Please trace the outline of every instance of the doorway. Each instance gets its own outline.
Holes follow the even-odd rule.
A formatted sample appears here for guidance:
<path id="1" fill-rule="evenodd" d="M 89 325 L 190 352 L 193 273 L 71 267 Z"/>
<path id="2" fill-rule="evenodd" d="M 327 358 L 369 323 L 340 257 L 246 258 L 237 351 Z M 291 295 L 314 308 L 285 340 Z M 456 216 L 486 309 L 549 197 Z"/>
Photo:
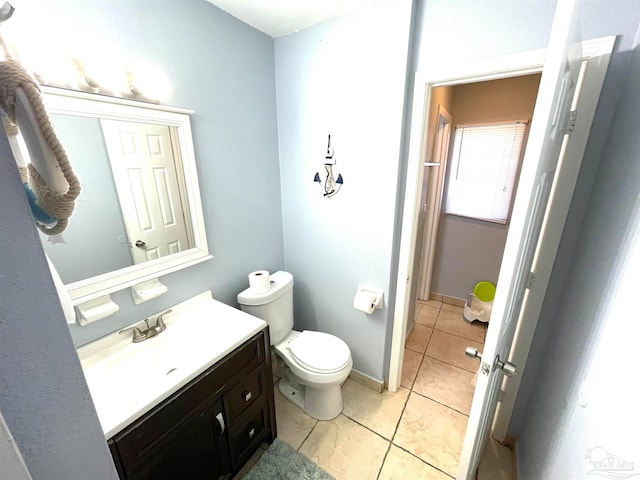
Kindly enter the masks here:
<path id="1" fill-rule="evenodd" d="M 515 153 L 517 157 L 512 199 L 517 188 L 517 172 L 524 156 L 529 125 L 533 114 L 540 80 L 540 73 L 494 80 L 437 87 L 432 90 L 429 116 L 434 130 L 426 132 L 426 142 L 434 147 L 426 152 L 422 196 L 423 202 L 418 229 L 423 235 L 416 243 L 413 277 L 420 279 L 416 294 L 415 313 L 411 315 L 405 347 L 401 386 L 420 396 L 412 396 L 412 403 L 426 408 L 439 409 L 439 414 L 451 420 L 450 426 L 443 432 L 451 448 L 450 455 L 456 460 L 461 451 L 453 451 L 456 443 L 460 450 L 473 399 L 477 362 L 464 355 L 465 348 L 471 346 L 482 352 L 486 334 L 486 324 L 476 321 L 468 324 L 463 315 L 465 300 L 477 282 L 485 280 L 496 284 L 509 226 L 509 216 L 503 221 L 474 218 L 448 213 L 446 202 L 448 184 L 462 174 L 463 164 L 453 157 L 461 155 L 461 149 L 453 146 L 465 130 L 485 129 L 491 137 L 496 130 L 502 132 L 506 124 L 522 126 L 521 148 Z M 434 456 L 428 457 L 431 463 L 450 474 L 455 474 L 456 461 L 449 464 L 434 452 L 438 442 L 434 439 L 432 446 L 423 448 Z M 486 166 L 487 173 L 505 175 L 507 167 L 493 170 Z"/>
<path id="2" fill-rule="evenodd" d="M 515 184 L 508 198 L 500 199 L 509 203 L 505 208 L 510 209 L 517 187 L 517 177 L 526 146 L 528 130 L 534 107 L 540 80 L 540 73 L 494 80 L 438 87 L 432 90 L 429 117 L 435 120 L 426 135 L 426 144 L 434 146 L 426 152 L 422 193 L 423 205 L 418 225 L 419 237 L 414 251 L 415 259 L 413 277 L 418 279 L 416 298 L 423 302 L 434 300 L 462 307 L 476 283 L 483 280 L 496 283 L 509 225 L 508 210 L 506 219 L 473 218 L 472 212 L 465 216 L 448 212 L 445 203 L 447 196 L 447 183 L 460 174 L 460 164 L 449 162 L 451 156 L 461 154 L 453 148 L 456 129 L 463 126 L 490 126 L 489 135 L 496 135 L 495 130 L 501 135 L 512 135 L 510 130 L 500 129 L 501 125 L 519 124 L 523 126 L 522 147 L 515 164 Z M 487 167 L 483 167 L 477 182 L 489 182 L 501 177 L 496 187 L 501 188 L 508 179 L 507 156 L 514 153 L 510 150 L 502 153 L 503 143 L 496 154 L 503 154 L 502 164 L 490 171 Z M 469 199 L 474 196 L 467 191 L 460 192 Z M 451 171 L 457 164 L 458 168 L 451 176 Z"/>
<path id="3" fill-rule="evenodd" d="M 426 140 L 422 130 L 429 125 L 427 111 L 432 93 L 436 87 L 524 75 L 541 71 L 546 51 L 537 51 L 489 61 L 481 61 L 459 67 L 443 68 L 441 72 L 425 74 L 420 72 L 416 75 L 413 105 L 413 114 L 402 233 L 399 252 L 399 266 L 389 376 L 389 390 L 395 391 L 400 383 L 400 369 L 408 321 L 416 286 L 412 276 L 415 259 L 414 254 L 418 233 L 418 213 L 421 207 L 419 193 L 422 186 L 424 156 Z M 592 122 L 593 116 L 614 42 L 614 37 L 582 42 L 583 68 L 587 61 L 590 68 L 582 70 L 583 91 L 588 93 L 575 98 L 571 110 L 580 112 L 571 125 L 572 134 L 564 155 L 566 161 L 559 165 L 552 188 L 553 194 L 548 212 L 544 219 L 543 234 L 537 248 L 535 268 L 535 286 L 528 291 L 529 295 L 521 314 L 521 325 L 511 354 L 525 356 L 521 360 L 524 365 L 548 282 L 566 216 Z M 519 378 L 515 377 L 514 383 L 510 385 L 509 379 L 505 380 L 506 397 L 516 394 Z M 468 462 L 472 459 L 465 439 L 465 454 L 461 472 L 471 472 Z M 569 128 L 569 123 L 555 121 L 556 117 L 548 116 L 553 130 Z M 484 407 L 474 401 L 472 416 L 477 417 Z M 508 422 L 512 405 L 500 416 Z M 556 72 L 561 72 L 564 62 L 557 61 Z M 490 418 L 495 409 L 485 414 Z M 519 216 L 520 223 L 528 216 Z M 548 95 L 544 102 L 548 102 L 552 99 Z M 470 441 L 477 437 L 467 435 Z M 500 422 L 496 415 L 496 425 Z"/>

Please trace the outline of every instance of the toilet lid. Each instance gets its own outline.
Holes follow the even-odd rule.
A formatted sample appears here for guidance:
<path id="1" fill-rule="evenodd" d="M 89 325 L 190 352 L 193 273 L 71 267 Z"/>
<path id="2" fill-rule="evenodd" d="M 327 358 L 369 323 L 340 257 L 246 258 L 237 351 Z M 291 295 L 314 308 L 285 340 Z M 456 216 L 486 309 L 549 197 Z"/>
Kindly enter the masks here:
<path id="1" fill-rule="evenodd" d="M 318 373 L 332 373 L 342 370 L 349 362 L 351 357 L 348 345 L 342 340 L 332 335 L 325 333 L 305 330 L 292 342 L 289 345 L 289 349 L 293 357 L 300 365 L 309 370 Z"/>

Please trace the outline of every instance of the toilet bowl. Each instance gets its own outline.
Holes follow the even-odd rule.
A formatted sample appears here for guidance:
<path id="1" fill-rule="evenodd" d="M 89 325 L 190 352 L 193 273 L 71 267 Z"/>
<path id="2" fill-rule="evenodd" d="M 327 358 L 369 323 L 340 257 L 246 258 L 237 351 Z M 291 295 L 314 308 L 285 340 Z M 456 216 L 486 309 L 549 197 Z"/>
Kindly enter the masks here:
<path id="1" fill-rule="evenodd" d="M 298 406 L 311 416 L 321 420 L 329 420 L 339 415 L 343 408 L 341 387 L 348 377 L 353 364 L 349 349 L 345 342 L 335 336 L 324 333 L 312 331 L 292 331 L 285 339 L 274 347 L 277 356 L 284 361 L 285 368 L 282 372 L 282 378 L 278 384 L 279 390 L 285 397 Z"/>
<path id="2" fill-rule="evenodd" d="M 339 415 L 343 407 L 341 387 L 351 371 L 353 363 L 349 347 L 343 340 L 331 334 L 307 330 L 301 332 L 293 330 L 293 302 L 292 298 L 293 278 L 290 273 L 280 271 L 271 275 L 271 289 L 267 292 L 256 292 L 249 288 L 240 293 L 237 298 L 242 310 L 268 322 L 272 348 L 285 365 L 278 388 L 284 396 L 311 416 L 320 420 L 329 420 Z"/>

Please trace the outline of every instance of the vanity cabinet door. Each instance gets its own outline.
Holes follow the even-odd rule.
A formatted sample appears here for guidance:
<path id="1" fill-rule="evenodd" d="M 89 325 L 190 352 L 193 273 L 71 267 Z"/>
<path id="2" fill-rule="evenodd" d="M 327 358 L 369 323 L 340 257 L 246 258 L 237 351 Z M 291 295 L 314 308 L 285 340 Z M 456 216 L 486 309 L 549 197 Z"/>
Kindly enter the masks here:
<path id="1" fill-rule="evenodd" d="M 225 423 L 222 401 L 219 400 L 212 405 L 197 410 L 192 416 L 185 418 L 181 425 L 174 429 L 173 434 L 164 438 L 145 453 L 143 461 L 135 464 L 122 463 L 119 467 L 123 470 L 120 474 L 121 478 L 129 480 L 176 480 L 229 479 L 232 473 L 232 467 L 229 460 L 228 443 L 228 435 Z"/>

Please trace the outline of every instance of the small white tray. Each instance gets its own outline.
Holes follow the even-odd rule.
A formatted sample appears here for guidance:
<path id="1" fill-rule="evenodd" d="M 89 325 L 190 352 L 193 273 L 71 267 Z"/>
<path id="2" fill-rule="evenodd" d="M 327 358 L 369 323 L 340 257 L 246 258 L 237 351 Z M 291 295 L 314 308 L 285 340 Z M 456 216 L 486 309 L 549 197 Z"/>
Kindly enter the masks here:
<path id="1" fill-rule="evenodd" d="M 477 320 L 484 323 L 488 323 L 490 318 L 490 305 L 489 308 L 489 312 L 484 310 L 479 312 L 472 310 L 470 306 L 465 302 L 463 314 L 464 319 L 469 323 Z"/>

